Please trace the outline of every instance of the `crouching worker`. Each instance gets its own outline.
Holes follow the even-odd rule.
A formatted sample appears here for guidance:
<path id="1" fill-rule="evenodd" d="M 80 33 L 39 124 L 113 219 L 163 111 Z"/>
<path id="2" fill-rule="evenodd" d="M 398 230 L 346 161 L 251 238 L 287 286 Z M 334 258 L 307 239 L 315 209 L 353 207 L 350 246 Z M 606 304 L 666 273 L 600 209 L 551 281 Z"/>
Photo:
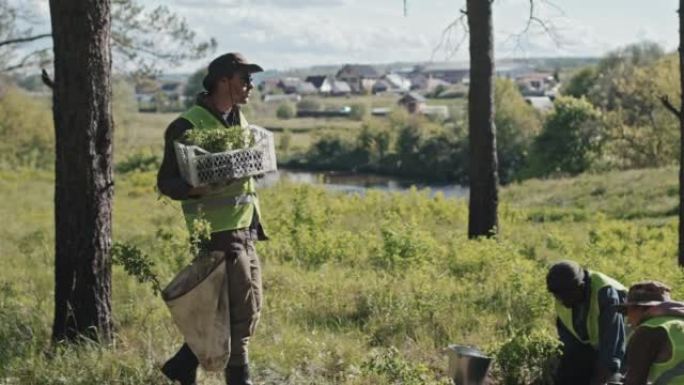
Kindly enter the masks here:
<path id="1" fill-rule="evenodd" d="M 174 151 L 174 142 L 183 136 L 186 131 L 193 129 L 219 129 L 247 125 L 239 109 L 239 105 L 246 103 L 253 87 L 251 73 L 263 71 L 260 66 L 250 63 L 240 54 L 228 53 L 217 58 L 210 63 L 203 85 L 206 91 L 198 95 L 195 105 L 170 124 L 165 133 L 165 147 L 163 161 L 158 174 L 158 187 L 161 193 L 175 200 L 181 200 L 186 222 L 191 223 L 201 215 L 211 224 L 211 238 L 206 250 L 213 255 L 219 254 L 225 258 L 225 289 L 220 294 L 220 307 L 214 301 L 212 311 L 222 310 L 221 315 L 229 321 L 225 326 L 229 341 L 223 345 L 228 353 L 225 375 L 229 385 L 252 385 L 249 374 L 247 346 L 259 318 L 262 302 L 262 291 L 260 265 L 255 249 L 255 241 L 266 239 L 260 221 L 260 211 L 253 178 L 241 178 L 220 189 L 190 186 L 181 176 Z M 195 385 L 197 368 L 200 362 L 186 336 L 186 342 L 171 359 L 163 365 L 162 372 L 170 379 L 178 382 L 182 385 Z M 195 329 L 201 330 L 207 325 L 197 325 Z"/>
<path id="2" fill-rule="evenodd" d="M 671 289 L 660 282 L 652 281 L 646 281 L 634 285 L 630 287 L 626 303 L 619 306 L 620 310 L 626 313 L 629 324 L 635 329 L 629 339 L 627 350 L 627 372 L 624 385 L 643 385 L 650 383 L 657 385 L 677 385 L 684 384 L 684 303 L 671 301 L 669 293 Z"/>
<path id="3" fill-rule="evenodd" d="M 615 280 L 601 273 L 584 269 L 572 261 L 563 261 L 553 265 L 549 270 L 547 276 L 547 289 L 555 297 L 556 321 L 559 338 L 562 344 L 562 356 L 553 382 L 557 385 L 602 385 L 618 374 L 623 363 L 625 351 L 625 327 L 623 318 L 615 306 L 624 302 L 626 295 L 625 287 Z"/>

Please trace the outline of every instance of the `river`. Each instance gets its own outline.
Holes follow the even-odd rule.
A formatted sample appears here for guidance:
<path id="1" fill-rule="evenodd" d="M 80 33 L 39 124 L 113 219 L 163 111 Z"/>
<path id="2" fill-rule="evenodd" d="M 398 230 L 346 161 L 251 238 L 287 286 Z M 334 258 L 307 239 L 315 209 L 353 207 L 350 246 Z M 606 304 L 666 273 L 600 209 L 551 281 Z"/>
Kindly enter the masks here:
<path id="1" fill-rule="evenodd" d="M 400 178 L 370 174 L 360 174 L 348 172 L 313 172 L 297 170 L 280 169 L 275 173 L 269 174 L 260 180 L 259 184 L 263 186 L 273 185 L 281 179 L 297 183 L 324 185 L 328 190 L 351 193 L 363 193 L 370 189 L 392 192 L 398 192 L 407 191 L 413 186 L 419 189 L 429 188 L 432 194 L 440 192 L 446 197 L 468 198 L 468 187 L 455 184 L 434 184 L 422 183 Z"/>

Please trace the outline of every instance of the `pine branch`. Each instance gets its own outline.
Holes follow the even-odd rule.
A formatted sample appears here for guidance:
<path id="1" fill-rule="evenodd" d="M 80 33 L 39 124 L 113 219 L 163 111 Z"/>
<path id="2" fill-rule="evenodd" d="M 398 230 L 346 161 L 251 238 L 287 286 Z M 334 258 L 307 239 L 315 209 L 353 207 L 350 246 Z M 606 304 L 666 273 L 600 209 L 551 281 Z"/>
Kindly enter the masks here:
<path id="1" fill-rule="evenodd" d="M 46 34 L 41 34 L 27 37 L 11 39 L 0 41 L 0 47 L 7 45 L 24 43 L 33 41 L 52 36 L 51 33 L 44 33 Z"/>

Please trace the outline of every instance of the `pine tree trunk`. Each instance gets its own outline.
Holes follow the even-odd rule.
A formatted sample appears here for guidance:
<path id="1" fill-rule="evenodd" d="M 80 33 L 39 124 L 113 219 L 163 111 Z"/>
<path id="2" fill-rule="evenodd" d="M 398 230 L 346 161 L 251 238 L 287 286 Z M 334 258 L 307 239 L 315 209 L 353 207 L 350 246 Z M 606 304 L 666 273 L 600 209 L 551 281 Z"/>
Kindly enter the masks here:
<path id="1" fill-rule="evenodd" d="M 113 123 L 111 116 L 111 103 L 110 0 L 50 0 L 50 4 L 54 50 L 54 76 L 53 103 L 56 140 L 55 189 L 55 311 L 52 337 L 54 341 L 74 340 L 81 336 L 102 341 L 110 340 L 112 331 L 110 295 L 111 291 L 111 205 L 113 193 L 112 156 Z"/>
<path id="2" fill-rule="evenodd" d="M 496 150 L 496 132 L 494 124 L 494 65 L 492 8 L 490 0 L 467 0 L 467 14 L 470 37 L 470 82 L 468 98 L 469 137 L 470 147 L 470 189 L 468 234 L 470 238 L 495 235 L 498 224 L 497 216 L 498 196 L 498 166 Z"/>
<path id="3" fill-rule="evenodd" d="M 679 180 L 679 193 L 680 197 L 679 206 L 679 230 L 678 253 L 678 265 L 684 267 L 684 46 L 684 0 L 680 0 L 678 12 L 679 14 L 679 36 L 680 40 L 679 51 L 680 91 L 680 106 L 679 110 L 680 130 L 680 157 Z"/>

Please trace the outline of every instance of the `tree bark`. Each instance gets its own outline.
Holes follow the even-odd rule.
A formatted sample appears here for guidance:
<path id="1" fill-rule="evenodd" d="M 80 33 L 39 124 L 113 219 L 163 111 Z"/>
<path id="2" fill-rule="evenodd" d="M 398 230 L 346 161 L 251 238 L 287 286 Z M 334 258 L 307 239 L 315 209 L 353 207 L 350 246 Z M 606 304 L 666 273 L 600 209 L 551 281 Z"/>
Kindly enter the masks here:
<path id="1" fill-rule="evenodd" d="M 680 0 L 678 12 L 679 14 L 679 34 L 680 42 L 678 51 L 679 55 L 680 87 L 680 107 L 678 116 L 680 125 L 680 156 L 679 179 L 679 218 L 678 257 L 678 262 L 679 266 L 684 267 L 684 183 L 684 46 L 684 0 Z"/>
<path id="2" fill-rule="evenodd" d="M 497 216 L 498 196 L 498 164 L 496 150 L 496 130 L 494 124 L 494 65 L 492 9 L 491 0 L 467 0 L 467 16 L 470 35 L 470 82 L 468 98 L 469 137 L 470 147 L 470 189 L 468 234 L 470 238 L 481 236 L 494 236 L 497 230 L 498 222 Z"/>
<path id="3" fill-rule="evenodd" d="M 50 0 L 50 4 L 54 53 L 54 72 L 53 105 L 56 144 L 55 185 L 55 311 L 52 337 L 54 341 L 73 340 L 83 337 L 107 342 L 112 336 L 111 306 L 111 205 L 113 193 L 112 154 L 113 124 L 111 114 L 110 0 Z"/>

